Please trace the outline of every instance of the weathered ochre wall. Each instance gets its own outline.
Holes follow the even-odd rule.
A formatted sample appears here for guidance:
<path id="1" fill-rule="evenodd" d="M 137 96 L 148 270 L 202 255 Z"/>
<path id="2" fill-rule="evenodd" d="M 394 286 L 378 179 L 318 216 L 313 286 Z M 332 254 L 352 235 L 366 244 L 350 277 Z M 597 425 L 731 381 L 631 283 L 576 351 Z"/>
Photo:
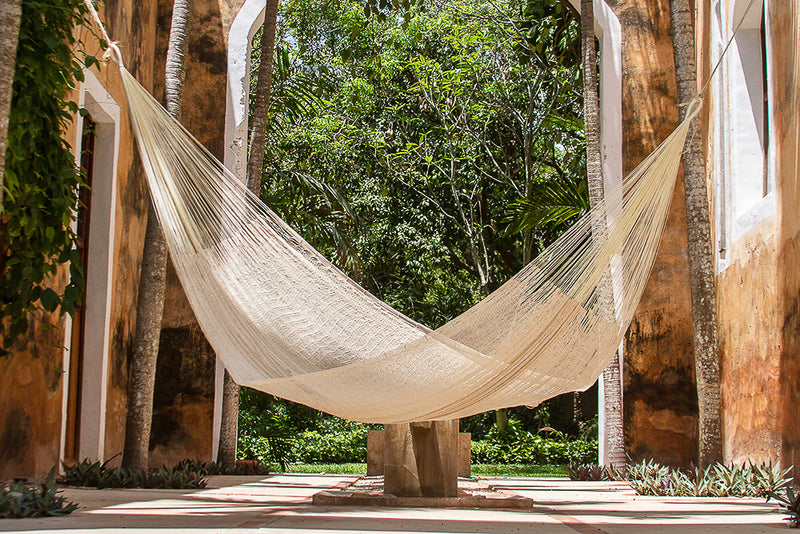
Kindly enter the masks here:
<path id="1" fill-rule="evenodd" d="M 697 408 L 692 349 L 692 333 L 686 240 L 684 194 L 680 179 L 675 191 L 661 247 L 640 304 L 625 339 L 623 373 L 625 446 L 632 459 L 651 458 L 671 465 L 687 465 L 696 458 Z M 610 0 L 610 5 L 619 19 L 622 33 L 623 111 L 623 155 L 624 173 L 629 172 L 669 134 L 678 122 L 668 0 Z"/>
<path id="2" fill-rule="evenodd" d="M 120 134 L 117 180 L 116 216 L 110 323 L 110 337 L 105 439 L 105 455 L 107 459 L 119 454 L 123 450 L 125 422 L 127 407 L 127 382 L 129 358 L 133 348 L 140 264 L 147 217 L 148 196 L 142 167 L 131 132 L 124 93 L 116 67 L 110 63 L 98 76 L 120 107 Z M 146 89 L 153 91 L 153 70 L 156 30 L 156 10 L 153 2 L 135 2 L 128 0 L 106 0 L 105 11 L 110 35 L 119 41 L 127 67 Z M 115 463 L 120 463 L 117 455 Z"/>
<path id="3" fill-rule="evenodd" d="M 796 0 L 785 2 L 769 1 L 769 28 L 772 107 L 770 142 L 774 148 L 775 158 L 768 161 L 776 176 L 777 213 L 731 243 L 727 252 L 729 264 L 717 275 L 719 346 L 721 367 L 723 424 L 723 452 L 725 461 L 779 461 L 784 465 L 800 465 L 800 412 L 797 408 L 800 397 L 800 323 L 798 297 L 800 293 L 800 251 L 796 245 L 800 232 L 800 217 L 796 208 L 800 195 L 798 163 L 800 148 L 798 144 L 798 102 L 800 98 L 800 3 Z M 711 12 L 702 2 L 699 7 L 701 59 L 708 63 Z M 709 183 L 713 191 L 713 176 L 720 171 L 713 168 L 713 124 L 706 116 L 705 121 Z"/>
<path id="4" fill-rule="evenodd" d="M 16 347 L 12 357 L 0 361 L 0 478 L 43 474 L 59 462 L 62 423 L 63 357 L 64 328 L 62 319 L 36 316 L 32 318 L 30 334 Z M 112 458 L 123 450 L 127 403 L 127 378 L 135 325 L 137 295 L 148 200 L 141 164 L 132 138 L 124 94 L 116 65 L 110 63 L 94 73 L 120 108 L 120 131 L 116 181 L 117 188 L 110 321 L 110 345 L 105 436 L 105 459 Z M 171 270 L 158 368 L 152 447 L 153 465 L 188 457 L 210 459 L 213 409 L 214 354 L 205 340 Z M 225 106 L 226 40 L 229 27 L 243 0 L 196 0 L 194 4 L 185 93 L 184 123 L 215 155 L 222 157 Z M 156 0 L 141 2 L 130 0 L 106 0 L 104 14 L 110 34 L 119 41 L 126 66 L 145 87 L 159 97 L 163 92 L 164 60 L 172 3 L 164 0 L 160 11 Z M 83 35 L 90 49 L 96 49 L 92 36 Z M 63 285 L 63 272 L 54 283 Z M 74 127 L 66 136 L 75 139 Z"/>
<path id="5" fill-rule="evenodd" d="M 28 333 L 14 345 L 11 355 L 0 359 L 0 482 L 8 478 L 42 475 L 59 462 L 63 373 L 63 352 L 64 332 L 63 321 L 59 317 L 38 312 L 31 316 Z M 62 287 L 65 279 L 62 271 L 58 278 Z"/>
<path id="6" fill-rule="evenodd" d="M 749 461 L 778 461 L 781 442 L 779 426 L 780 411 L 779 394 L 779 360 L 777 353 L 780 341 L 778 298 L 778 284 L 776 218 L 772 216 L 732 243 L 726 252 L 728 265 L 717 276 L 717 310 L 723 428 L 723 460 L 741 463 Z M 702 83 L 707 80 L 712 66 L 710 57 L 712 29 L 712 14 L 708 5 L 699 3 L 697 33 L 699 62 L 704 68 Z M 709 95 L 705 111 L 701 118 L 704 132 L 708 183 L 711 199 L 716 197 L 714 176 L 721 171 L 714 168 L 714 122 L 710 115 L 720 95 Z M 731 132 L 718 132 L 726 136 Z"/>
<path id="7" fill-rule="evenodd" d="M 779 230 L 778 241 L 778 312 L 782 318 L 780 348 L 780 401 L 780 426 L 783 439 L 782 455 L 783 465 L 796 465 L 795 478 L 800 481 L 800 211 L 797 206 L 800 201 L 800 0 L 769 3 L 772 47 L 774 119 L 777 189 L 780 195 L 778 207 Z"/>
<path id="8" fill-rule="evenodd" d="M 731 264 L 717 276 L 719 345 L 721 366 L 723 425 L 723 456 L 726 461 L 743 462 L 749 459 L 760 462 L 778 459 L 781 442 L 779 425 L 780 403 L 776 401 L 779 396 L 779 365 L 778 348 L 780 344 L 779 330 L 776 326 L 781 322 L 777 290 L 777 267 L 775 221 L 773 216 L 734 243 L 729 251 Z"/>
<path id="9" fill-rule="evenodd" d="M 64 319 L 36 314 L 31 317 L 31 330 L 15 347 L 11 357 L 0 361 L 0 477 L 43 475 L 59 462 L 62 422 Z M 121 434 L 124 422 L 127 352 L 135 304 L 135 288 L 139 273 L 132 267 L 139 263 L 144 226 L 145 204 L 144 188 L 135 171 L 139 159 L 134 159 L 133 140 L 129 133 L 127 110 L 116 67 L 112 65 L 95 72 L 112 97 L 120 106 L 120 129 L 117 183 L 116 241 L 112 304 L 112 341 L 109 382 L 106 454 L 110 456 L 121 450 Z M 124 43 L 122 50 L 128 67 L 146 87 L 152 84 L 152 65 L 155 23 L 154 12 L 147 3 L 130 0 L 106 0 L 110 33 Z M 81 35 L 89 50 L 98 50 L 93 38 L 85 30 Z M 62 271 L 53 283 L 62 288 L 67 275 Z M 75 140 L 74 124 L 65 134 L 68 142 Z"/>
<path id="10" fill-rule="evenodd" d="M 150 463 L 155 466 L 172 463 L 183 458 L 198 458 L 211 461 L 215 362 L 215 354 L 203 335 L 182 289 L 172 264 L 168 267 L 167 290 L 159 351 L 155 391 Z M 222 159 L 224 150 L 224 136 L 227 57 L 221 12 L 230 13 L 230 6 L 217 0 L 193 0 L 183 99 L 182 122 L 217 158 Z M 163 94 L 164 65 L 171 18 L 172 2 L 162 1 L 159 5 L 159 27 L 155 68 L 156 94 Z"/>

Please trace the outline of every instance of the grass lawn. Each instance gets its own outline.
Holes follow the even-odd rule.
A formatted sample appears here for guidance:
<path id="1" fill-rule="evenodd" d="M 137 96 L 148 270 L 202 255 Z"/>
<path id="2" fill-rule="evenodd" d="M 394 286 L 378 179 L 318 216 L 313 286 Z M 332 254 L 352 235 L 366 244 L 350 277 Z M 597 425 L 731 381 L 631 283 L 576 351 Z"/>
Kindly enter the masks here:
<path id="1" fill-rule="evenodd" d="M 505 465 L 483 464 L 472 464 L 472 476 L 510 476 L 533 477 L 567 477 L 566 472 L 562 466 L 556 465 L 536 465 L 514 464 Z M 366 474 L 366 463 L 348 463 L 346 464 L 291 464 L 287 466 L 287 473 L 314 473 L 337 474 Z"/>

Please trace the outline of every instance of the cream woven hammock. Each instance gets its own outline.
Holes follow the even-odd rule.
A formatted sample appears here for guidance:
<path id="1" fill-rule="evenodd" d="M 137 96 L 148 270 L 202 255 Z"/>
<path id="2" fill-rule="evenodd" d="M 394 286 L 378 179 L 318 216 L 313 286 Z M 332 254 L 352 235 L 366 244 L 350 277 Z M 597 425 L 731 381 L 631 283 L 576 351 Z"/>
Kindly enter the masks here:
<path id="1" fill-rule="evenodd" d="M 511 280 L 474 307 L 436 331 L 417 323 L 372 296 L 332 265 L 258 199 L 159 105 L 125 68 L 121 67 L 130 114 L 154 203 L 176 270 L 203 331 L 234 379 L 239 383 L 355 421 L 390 423 L 457 418 L 504 407 L 537 404 L 556 395 L 589 387 L 605 368 L 621 342 L 649 276 L 666 218 L 689 122 L 698 110 L 698 102 L 683 123 L 614 191 Z M 609 303 L 608 276 L 613 288 L 613 304 Z"/>

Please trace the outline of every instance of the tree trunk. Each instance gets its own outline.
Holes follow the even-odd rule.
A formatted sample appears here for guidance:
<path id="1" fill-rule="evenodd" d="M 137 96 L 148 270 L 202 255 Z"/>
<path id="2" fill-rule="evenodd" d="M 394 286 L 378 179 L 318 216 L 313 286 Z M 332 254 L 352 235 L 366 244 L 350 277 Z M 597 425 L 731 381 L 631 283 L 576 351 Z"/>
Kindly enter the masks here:
<path id="1" fill-rule="evenodd" d="M 593 6 L 592 0 L 581 0 L 581 39 L 584 103 L 584 115 L 587 152 L 587 174 L 590 202 L 593 208 L 604 199 L 604 191 L 600 138 L 599 98 L 597 89 L 598 81 L 597 74 Z M 604 396 L 606 449 L 608 462 L 616 468 L 625 465 L 625 457 L 622 422 L 622 388 L 620 380 L 619 355 L 615 354 L 607 369 L 602 374 Z M 599 290 L 601 294 L 603 312 L 611 317 L 615 313 L 610 275 L 608 271 L 601 280 Z M 593 222 L 593 235 L 596 240 L 603 239 L 606 231 L 606 220 L 604 215 Z M 600 458 L 602 464 L 606 459 Z"/>
<path id="2" fill-rule="evenodd" d="M 250 146 L 246 174 L 248 188 L 258 197 L 260 192 L 263 162 L 266 140 L 266 130 L 271 92 L 272 72 L 277 22 L 278 0 L 267 0 L 264 27 L 261 40 L 261 55 L 254 101 Z M 239 396 L 240 389 L 226 370 L 223 389 L 222 412 L 222 424 L 220 432 L 218 461 L 225 467 L 232 468 L 235 464 L 237 439 Z"/>
<path id="3" fill-rule="evenodd" d="M 240 388 L 230 375 L 226 369 L 224 376 L 221 416 L 221 423 L 219 444 L 217 462 L 227 469 L 233 469 L 235 466 L 237 449 L 238 431 L 238 413 Z"/>
<path id="4" fill-rule="evenodd" d="M 621 375 L 620 354 L 615 352 L 614 357 L 602 374 L 604 397 L 605 423 L 604 425 L 605 453 L 607 463 L 616 468 L 625 467 L 627 460 L 624 443 L 622 379 Z"/>
<path id="5" fill-rule="evenodd" d="M 4 0 L 0 5 L 0 52 L 0 206 L 2 206 L 5 155 L 7 146 L 7 132 L 12 93 L 12 89 L 20 23 L 21 19 L 21 0 Z"/>
<path id="6" fill-rule="evenodd" d="M 250 146 L 246 173 L 248 182 L 248 188 L 258 196 L 261 183 L 261 177 L 266 140 L 266 130 L 271 93 L 272 73 L 276 33 L 278 4 L 278 0 L 267 0 L 264 27 L 262 34 L 260 63 L 257 78 L 256 92 L 254 102 Z"/>
<path id="7" fill-rule="evenodd" d="M 506 409 L 497 409 L 495 415 L 496 425 L 498 429 L 498 433 L 503 436 L 507 433 L 508 429 L 508 418 Z"/>
<path id="8" fill-rule="evenodd" d="M 719 360 L 717 350 L 716 300 L 713 252 L 708 198 L 704 162 L 699 129 L 696 122 L 689 128 L 686 146 L 683 155 L 684 181 L 692 311 L 696 380 L 699 414 L 699 465 L 703 467 L 722 461 L 721 412 Z M 678 100 L 679 104 L 685 104 L 697 97 L 697 90 L 693 20 L 688 0 L 670 0 L 671 25 Z M 679 106 L 681 121 L 686 114 L 687 105 Z"/>
<path id="9" fill-rule="evenodd" d="M 164 304 L 167 251 L 162 232 L 151 201 L 149 209 L 138 295 L 136 328 L 132 361 L 130 365 L 128 407 L 122 465 L 130 469 L 142 470 L 148 467 L 149 447 L 153 408 L 153 400 L 156 366 Z M 191 8 L 191 0 L 175 0 L 167 56 L 165 76 L 165 100 L 167 109 L 174 118 L 180 121 L 188 30 Z"/>

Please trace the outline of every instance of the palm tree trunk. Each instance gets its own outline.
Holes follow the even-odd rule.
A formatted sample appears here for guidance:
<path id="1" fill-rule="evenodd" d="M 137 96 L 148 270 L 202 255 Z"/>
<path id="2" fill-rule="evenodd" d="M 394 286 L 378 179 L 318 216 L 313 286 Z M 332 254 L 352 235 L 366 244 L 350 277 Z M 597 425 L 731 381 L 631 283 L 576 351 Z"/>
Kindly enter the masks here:
<path id="1" fill-rule="evenodd" d="M 122 465 L 130 469 L 142 470 L 148 467 L 149 447 L 153 408 L 153 400 L 156 366 L 164 304 L 167 253 L 163 235 L 151 202 L 148 215 L 137 306 L 137 316 L 133 356 L 130 368 L 128 405 L 125 441 L 123 452 Z M 165 78 L 165 100 L 167 109 L 174 118 L 180 121 L 188 29 L 191 10 L 191 0 L 175 0 L 167 56 Z"/>
<path id="2" fill-rule="evenodd" d="M 693 326 L 696 380 L 699 414 L 699 463 L 702 468 L 722 460 L 722 430 L 719 359 L 717 349 L 716 303 L 713 251 L 711 240 L 710 213 L 700 132 L 696 122 L 689 129 L 686 146 L 683 155 L 684 181 Z M 697 89 L 693 21 L 688 0 L 670 0 L 671 25 L 678 98 L 679 104 L 686 104 L 697 96 Z M 688 108 L 683 105 L 679 108 L 682 121 Z"/>
<path id="3" fill-rule="evenodd" d="M 267 0 L 264 26 L 261 39 L 260 58 L 253 112 L 250 147 L 246 174 L 248 187 L 255 195 L 259 196 L 266 139 L 266 130 L 271 92 L 272 72 L 277 22 L 278 0 Z M 237 447 L 238 409 L 240 388 L 226 370 L 224 378 L 218 462 L 228 469 L 234 467 Z"/>
<path id="4" fill-rule="evenodd" d="M 2 204 L 5 155 L 7 144 L 7 134 L 17 47 L 19 30 L 21 18 L 21 0 L 4 0 L 0 5 L 0 55 L 0 207 Z"/>
<path id="5" fill-rule="evenodd" d="M 258 195 L 261 183 L 261 177 L 266 140 L 266 130 L 271 93 L 272 75 L 277 22 L 278 0 L 267 0 L 264 26 L 261 39 L 260 58 L 253 112 L 250 144 L 246 175 L 249 189 Z"/>
<path id="6" fill-rule="evenodd" d="M 217 460 L 225 469 L 234 469 L 236 461 L 238 430 L 238 415 L 240 387 L 233 379 L 226 369 L 224 376 L 221 413 L 221 423 L 219 445 Z"/>
<path id="7" fill-rule="evenodd" d="M 604 192 L 600 138 L 598 85 L 594 27 L 593 4 L 592 0 L 581 0 L 581 37 L 584 101 L 584 115 L 587 152 L 587 173 L 590 203 L 593 208 L 604 199 Z M 625 465 L 625 457 L 622 418 L 622 387 L 620 377 L 619 355 L 616 354 L 602 375 L 604 396 L 606 449 L 608 461 L 614 468 Z M 599 288 L 605 314 L 614 315 L 614 304 L 609 272 L 601 279 Z M 606 230 L 606 221 L 604 216 L 593 222 L 593 233 L 596 239 L 601 239 Z"/>

